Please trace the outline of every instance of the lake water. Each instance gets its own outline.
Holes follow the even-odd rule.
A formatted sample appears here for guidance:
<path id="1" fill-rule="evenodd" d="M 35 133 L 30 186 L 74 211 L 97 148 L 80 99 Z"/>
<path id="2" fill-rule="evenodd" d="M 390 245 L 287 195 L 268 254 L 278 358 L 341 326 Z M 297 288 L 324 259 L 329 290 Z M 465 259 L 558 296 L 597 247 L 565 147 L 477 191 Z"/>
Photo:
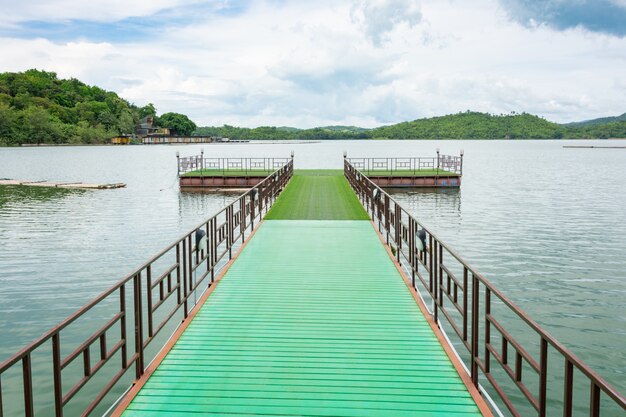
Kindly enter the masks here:
<path id="1" fill-rule="evenodd" d="M 622 141 L 335 141 L 322 143 L 236 144 L 203 145 L 207 157 L 287 156 L 294 150 L 296 168 L 341 168 L 343 150 L 353 157 L 388 156 L 434 156 L 438 146 L 445 155 L 465 150 L 463 186 L 458 190 L 395 193 L 398 200 L 542 325 L 622 392 L 626 389 L 626 149 L 563 149 L 564 144 L 625 145 Z M 169 146 L 0 148 L 0 178 L 94 182 L 126 182 L 127 189 L 80 191 L 0 186 L 0 360 L 4 359 L 54 325 L 164 247 L 233 199 L 233 194 L 191 194 L 178 191 L 175 152 L 183 156 L 199 154 L 201 145 Z"/>

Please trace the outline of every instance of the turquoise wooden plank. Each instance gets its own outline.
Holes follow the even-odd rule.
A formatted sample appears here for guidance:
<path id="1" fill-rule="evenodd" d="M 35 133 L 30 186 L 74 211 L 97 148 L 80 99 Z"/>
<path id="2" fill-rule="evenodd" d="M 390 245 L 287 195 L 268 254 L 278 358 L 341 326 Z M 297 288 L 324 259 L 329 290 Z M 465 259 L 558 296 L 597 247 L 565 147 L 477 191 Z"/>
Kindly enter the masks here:
<path id="1" fill-rule="evenodd" d="M 123 414 L 128 417 L 187 415 L 200 416 L 278 416 L 401 417 L 454 415 L 459 416 L 480 416 L 479 410 L 412 297 L 369 222 L 359 221 L 287 221 L 274 220 L 264 222 L 173 348 Z"/>

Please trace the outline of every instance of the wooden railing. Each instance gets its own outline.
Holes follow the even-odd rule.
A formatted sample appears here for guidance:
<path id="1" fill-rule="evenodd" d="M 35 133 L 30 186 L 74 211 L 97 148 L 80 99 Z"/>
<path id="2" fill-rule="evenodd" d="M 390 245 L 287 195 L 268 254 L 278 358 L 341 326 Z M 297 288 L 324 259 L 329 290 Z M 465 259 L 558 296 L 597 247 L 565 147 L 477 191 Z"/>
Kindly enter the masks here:
<path id="1" fill-rule="evenodd" d="M 89 416 L 98 408 L 113 388 L 118 386 L 129 369 L 134 368 L 134 379 L 143 376 L 147 364 L 165 343 L 167 334 L 163 335 L 161 344 L 153 345 L 158 335 L 166 328 L 172 333 L 180 322 L 186 319 L 196 304 L 196 292 L 205 290 L 212 285 L 217 274 L 257 226 L 286 185 L 293 173 L 293 161 L 290 159 L 260 183 L 213 216 L 160 252 L 144 264 L 39 338 L 0 364 L 0 417 L 11 416 Z M 35 357 L 46 365 L 33 372 L 33 361 Z M 85 335 L 85 324 L 79 324 L 89 316 L 89 333 Z M 73 399 L 77 401 L 66 414 L 68 405 Z"/>
<path id="2" fill-rule="evenodd" d="M 412 285 L 431 306 L 432 317 L 444 331 L 452 336 L 451 341 L 470 374 L 472 383 L 486 394 L 495 393 L 496 405 L 514 416 L 559 416 L 588 415 L 592 417 L 625 415 L 626 398 L 518 307 L 505 295 L 387 194 L 345 158 L 344 163 L 345 176 L 400 263 L 409 274 Z M 421 233 L 424 237 L 424 244 L 419 243 Z"/>

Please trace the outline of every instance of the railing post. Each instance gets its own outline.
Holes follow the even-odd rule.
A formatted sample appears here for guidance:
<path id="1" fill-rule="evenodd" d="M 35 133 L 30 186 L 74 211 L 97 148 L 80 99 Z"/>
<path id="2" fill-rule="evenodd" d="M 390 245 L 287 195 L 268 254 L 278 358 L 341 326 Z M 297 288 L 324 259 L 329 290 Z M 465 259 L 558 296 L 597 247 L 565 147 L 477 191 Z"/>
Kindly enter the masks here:
<path id="1" fill-rule="evenodd" d="M 181 241 L 182 245 L 182 282 L 183 288 L 182 292 L 183 308 L 184 319 L 188 318 L 188 308 L 187 285 L 187 251 L 186 238 Z"/>
<path id="2" fill-rule="evenodd" d="M 390 202 L 389 197 L 386 193 L 384 196 L 384 208 L 383 212 L 385 217 L 385 222 L 386 240 L 388 245 L 389 245 L 390 225 L 390 206 L 389 208 Z"/>
<path id="3" fill-rule="evenodd" d="M 471 336 L 471 379 L 474 386 L 478 387 L 478 365 L 477 361 L 478 355 L 478 341 L 479 337 L 478 334 L 479 312 L 479 282 L 477 277 L 472 272 L 472 313 Z"/>
<path id="4" fill-rule="evenodd" d="M 541 337 L 540 350 L 540 357 L 539 390 L 539 417 L 546 417 L 547 389 L 547 371 L 548 343 L 545 338 Z"/>
<path id="5" fill-rule="evenodd" d="M 127 354 L 127 329 L 126 308 L 126 304 L 125 283 L 120 286 L 120 311 L 122 314 L 120 320 L 120 337 L 122 342 L 121 351 L 121 358 L 122 368 L 125 369 L 128 367 Z"/>
<path id="6" fill-rule="evenodd" d="M 0 417 L 2 417 L 4 416 L 3 409 L 4 409 L 3 404 L 2 387 L 2 374 L 0 374 Z"/>
<path id="7" fill-rule="evenodd" d="M 401 219 L 402 209 L 396 201 L 394 205 L 395 221 L 395 238 L 397 246 L 397 251 L 396 258 L 398 263 L 400 263 L 400 252 L 402 249 L 402 226 Z"/>
<path id="8" fill-rule="evenodd" d="M 408 224 L 409 234 L 408 238 L 409 250 L 409 255 L 411 270 L 411 277 L 412 287 L 415 288 L 415 269 L 416 265 L 415 258 L 415 227 L 413 218 L 410 215 L 408 218 Z"/>
<path id="9" fill-rule="evenodd" d="M 151 264 L 149 264 L 146 269 L 146 274 L 147 286 L 146 290 L 147 294 L 147 303 L 148 325 L 148 336 L 151 337 L 153 336 L 153 328 L 152 305 L 152 289 Z"/>
<path id="10" fill-rule="evenodd" d="M 252 194 L 249 195 L 251 196 L 250 200 L 249 205 L 250 203 L 250 214 L 251 230 L 254 230 L 255 208 L 254 201 L 254 197 L 253 199 Z M 279 176 L 279 181 L 281 181 L 280 178 Z"/>
<path id="11" fill-rule="evenodd" d="M 590 417 L 600 417 L 600 388 L 596 385 L 594 381 L 591 381 L 590 396 Z"/>
<path id="12" fill-rule="evenodd" d="M 187 294 L 186 296 L 188 299 L 192 292 L 193 284 L 193 278 L 195 273 L 194 268 L 193 261 L 192 238 L 191 233 L 187 237 L 187 245 L 188 267 L 188 275 Z M 193 310 L 193 305 L 192 308 Z"/>
<path id="13" fill-rule="evenodd" d="M 34 417 L 33 397 L 32 378 L 32 366 L 30 353 L 27 353 L 22 359 L 23 382 L 24 392 L 24 407 L 25 417 Z"/>
<path id="14" fill-rule="evenodd" d="M 485 349 L 484 353 L 485 355 L 485 373 L 490 373 L 490 354 L 488 346 L 490 343 L 490 325 L 489 316 L 491 313 L 491 290 L 486 286 L 485 293 Z"/>
<path id="15" fill-rule="evenodd" d="M 431 248 L 431 255 L 433 258 L 432 262 L 433 264 L 433 273 L 431 274 L 433 277 L 433 289 L 432 293 L 433 297 L 433 304 L 434 320 L 436 325 L 439 326 L 438 315 L 438 301 L 439 303 L 438 289 L 439 285 L 438 284 L 439 279 L 438 278 L 438 243 L 436 239 L 433 239 L 434 244 Z"/>
<path id="16" fill-rule="evenodd" d="M 566 357 L 565 362 L 564 390 L 563 411 L 563 417 L 572 417 L 572 407 L 573 403 L 572 399 L 573 385 L 573 365 Z"/>
<path id="17" fill-rule="evenodd" d="M 60 333 L 55 333 L 52 337 L 53 373 L 54 387 L 54 392 L 55 414 L 56 417 L 63 417 L 63 402 L 61 370 L 60 338 Z"/>
<path id="18" fill-rule="evenodd" d="M 465 265 L 463 271 L 463 341 L 467 341 L 468 335 L 467 336 L 468 324 L 468 269 Z"/>
<path id="19" fill-rule="evenodd" d="M 437 266 L 438 264 L 437 272 L 439 277 L 438 284 L 438 290 L 439 304 L 442 309 L 443 307 L 444 298 L 443 295 L 444 288 L 443 281 L 443 246 L 438 242 L 438 251 Z M 448 283 L 448 289 L 450 286 L 448 281 Z"/>
<path id="20" fill-rule="evenodd" d="M 242 245 L 245 241 L 246 217 L 245 208 L 246 210 L 245 203 L 245 194 L 244 196 L 239 198 L 240 212 L 240 230 L 242 242 Z"/>
<path id="21" fill-rule="evenodd" d="M 229 254 L 229 260 L 232 259 L 232 240 L 233 218 L 232 205 L 231 205 L 227 207 L 226 212 L 226 218 L 227 232 L 226 241 Z"/>
<path id="22" fill-rule="evenodd" d="M 433 297 L 433 301 L 436 297 L 433 293 L 434 284 L 433 283 L 433 272 L 434 274 L 433 265 L 433 252 L 434 248 L 433 243 L 433 239 L 432 235 L 429 234 L 429 246 L 427 250 L 426 251 L 428 255 L 429 261 L 429 287 L 428 289 L 431 294 L 431 295 Z"/>
<path id="23" fill-rule="evenodd" d="M 136 363 L 136 379 L 139 379 L 143 375 L 144 369 L 143 331 L 142 303 L 141 284 L 141 273 L 136 273 L 133 278 L 134 302 L 135 334 L 135 353 L 137 354 Z"/>
<path id="24" fill-rule="evenodd" d="M 212 271 L 211 276 L 212 282 L 214 282 L 215 276 L 214 270 L 217 264 L 217 249 L 218 245 L 217 240 L 217 218 L 214 217 L 212 220 L 211 225 L 212 240 L 213 244 L 211 246 L 212 251 L 213 251 L 211 259 L 213 264 L 211 265 Z"/>

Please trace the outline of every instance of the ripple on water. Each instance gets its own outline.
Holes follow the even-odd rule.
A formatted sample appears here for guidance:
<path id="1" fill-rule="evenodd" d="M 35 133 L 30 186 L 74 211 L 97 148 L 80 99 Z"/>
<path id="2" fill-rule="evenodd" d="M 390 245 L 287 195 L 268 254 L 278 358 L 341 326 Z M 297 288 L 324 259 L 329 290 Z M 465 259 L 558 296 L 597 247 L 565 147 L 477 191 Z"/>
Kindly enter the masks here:
<path id="1" fill-rule="evenodd" d="M 340 168 L 343 149 L 353 156 L 431 155 L 439 145 L 444 153 L 456 153 L 463 147 L 466 152 L 463 185 L 460 190 L 393 192 L 395 198 L 533 317 L 620 389 L 626 392 L 624 336 L 626 332 L 626 230 L 626 195 L 622 186 L 626 180 L 626 153 L 562 149 L 563 142 L 546 141 L 502 142 L 458 141 L 372 142 L 345 141 L 340 143 L 218 146 L 207 147 L 214 156 L 284 156 L 295 147 L 297 168 Z M 0 152 L 0 177 L 127 183 L 127 189 L 94 191 L 44 189 L 32 187 L 0 187 L 0 360 L 46 330 L 233 199 L 235 195 L 180 194 L 176 185 L 175 151 L 187 156 L 198 152 L 199 147 L 156 147 L 7 149 Z"/>

